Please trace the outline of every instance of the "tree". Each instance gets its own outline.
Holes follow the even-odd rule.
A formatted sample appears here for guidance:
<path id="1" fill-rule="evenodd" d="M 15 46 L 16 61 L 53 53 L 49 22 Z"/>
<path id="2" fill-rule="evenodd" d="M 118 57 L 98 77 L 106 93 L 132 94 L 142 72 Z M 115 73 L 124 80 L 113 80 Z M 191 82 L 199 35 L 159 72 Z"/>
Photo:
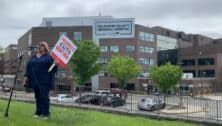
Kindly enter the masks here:
<path id="1" fill-rule="evenodd" d="M 126 86 L 126 83 L 131 79 L 137 77 L 139 74 L 140 69 L 141 69 L 139 65 L 137 64 L 136 63 L 133 58 L 128 57 L 130 56 L 125 56 L 115 55 L 117 56 L 113 56 L 111 60 L 108 64 L 108 73 L 115 77 L 117 79 L 119 87 L 120 86 L 123 90 Z"/>
<path id="2" fill-rule="evenodd" d="M 100 49 L 96 44 L 96 43 L 90 40 L 86 40 L 88 41 L 80 41 L 76 42 L 77 47 L 78 47 L 75 53 L 71 59 L 69 64 L 73 73 L 75 80 L 78 85 L 83 85 L 88 81 L 89 81 L 92 76 L 98 73 L 100 69 L 99 65 L 97 61 L 100 55 Z"/>
<path id="3" fill-rule="evenodd" d="M 182 75 L 182 71 L 180 67 L 175 65 L 171 65 L 170 63 L 166 63 L 166 64 L 159 67 L 155 66 L 150 69 L 151 76 L 150 74 L 150 76 L 153 81 L 157 84 L 158 84 L 158 87 L 162 90 L 165 95 L 164 100 L 166 103 L 166 94 L 168 90 L 178 84 L 181 80 Z"/>
<path id="4" fill-rule="evenodd" d="M 4 49 L 1 45 L 0 48 L 0 54 L 3 53 Z"/>

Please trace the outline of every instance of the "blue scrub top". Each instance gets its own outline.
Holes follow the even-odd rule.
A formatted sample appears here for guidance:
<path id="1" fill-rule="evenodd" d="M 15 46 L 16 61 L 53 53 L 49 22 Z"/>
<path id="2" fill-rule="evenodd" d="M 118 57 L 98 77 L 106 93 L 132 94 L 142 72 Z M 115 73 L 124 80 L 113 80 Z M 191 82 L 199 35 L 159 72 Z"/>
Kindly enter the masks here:
<path id="1" fill-rule="evenodd" d="M 29 82 L 27 82 L 33 86 L 45 86 L 51 88 L 54 84 L 54 77 L 56 70 L 57 72 L 57 67 L 53 67 L 55 68 L 50 72 L 48 72 L 48 70 L 53 63 L 54 62 L 52 57 L 47 53 L 46 53 L 39 57 L 39 58 L 35 55 L 32 57 L 31 58 L 27 64 L 26 68 L 26 72 L 25 76 L 29 79 Z"/>

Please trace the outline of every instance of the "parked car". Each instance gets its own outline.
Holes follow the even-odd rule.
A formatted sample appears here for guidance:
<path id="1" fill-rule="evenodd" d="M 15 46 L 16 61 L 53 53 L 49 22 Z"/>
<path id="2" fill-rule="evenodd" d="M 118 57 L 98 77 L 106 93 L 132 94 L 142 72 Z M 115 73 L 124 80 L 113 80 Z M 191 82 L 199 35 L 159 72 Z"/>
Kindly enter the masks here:
<path id="1" fill-rule="evenodd" d="M 93 96 L 94 95 L 86 95 L 82 96 L 74 101 L 77 103 L 83 103 L 88 104 L 90 100 Z"/>
<path id="2" fill-rule="evenodd" d="M 100 90 L 96 91 L 95 95 L 100 96 L 107 96 L 111 94 L 112 93 L 108 90 Z"/>
<path id="3" fill-rule="evenodd" d="M 96 105 L 100 105 L 101 101 L 101 100 L 103 96 L 95 95 L 84 95 L 86 96 L 82 96 L 82 97 L 75 100 L 76 103 L 93 104 Z"/>
<path id="4" fill-rule="evenodd" d="M 53 101 L 57 101 L 58 97 L 57 99 L 57 96 L 50 96 L 50 100 Z"/>
<path id="5" fill-rule="evenodd" d="M 74 101 L 78 98 L 73 96 L 72 95 L 66 94 L 59 94 L 57 97 L 57 102 L 76 102 Z"/>
<path id="6" fill-rule="evenodd" d="M 141 101 L 137 104 L 137 108 L 140 110 L 145 110 L 152 111 L 165 108 L 165 105 L 167 105 L 163 102 L 159 100 L 148 98 L 143 98 L 145 99 L 141 99 Z"/>
<path id="7" fill-rule="evenodd" d="M 157 96 L 162 95 L 158 92 L 151 92 L 147 94 L 149 95 L 153 95 Z"/>
<path id="8" fill-rule="evenodd" d="M 3 92 L 10 92 L 11 90 L 12 89 L 8 87 L 4 87 L 3 90 Z"/>
<path id="9" fill-rule="evenodd" d="M 121 106 L 125 104 L 125 100 L 121 99 L 120 97 L 112 96 L 106 96 L 108 97 L 104 97 L 102 100 L 102 104 L 106 106 L 110 106 L 114 107 Z"/>
<path id="10" fill-rule="evenodd" d="M 0 87 L 0 91 L 3 91 L 3 87 L 1 85 Z"/>

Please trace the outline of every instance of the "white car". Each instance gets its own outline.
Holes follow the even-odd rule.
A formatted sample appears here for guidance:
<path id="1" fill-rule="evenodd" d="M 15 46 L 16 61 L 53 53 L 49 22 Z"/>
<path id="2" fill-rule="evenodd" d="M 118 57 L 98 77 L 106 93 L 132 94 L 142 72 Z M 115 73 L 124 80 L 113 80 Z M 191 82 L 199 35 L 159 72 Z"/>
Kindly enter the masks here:
<path id="1" fill-rule="evenodd" d="M 145 98 L 141 99 L 141 101 L 137 104 L 137 108 L 140 110 L 145 110 L 152 111 L 165 108 L 166 104 L 164 102 L 154 99 L 148 98 Z"/>
<path id="2" fill-rule="evenodd" d="M 108 96 L 112 93 L 108 90 L 99 90 L 97 91 L 96 91 L 95 95 L 100 96 Z"/>
<path id="3" fill-rule="evenodd" d="M 55 97 L 56 96 L 51 96 L 50 99 L 52 101 L 57 101 L 57 96 Z"/>
<path id="4" fill-rule="evenodd" d="M 75 97 L 71 95 L 67 94 L 59 94 L 57 97 L 57 102 L 65 102 L 70 103 L 75 102 L 75 100 L 79 97 Z"/>

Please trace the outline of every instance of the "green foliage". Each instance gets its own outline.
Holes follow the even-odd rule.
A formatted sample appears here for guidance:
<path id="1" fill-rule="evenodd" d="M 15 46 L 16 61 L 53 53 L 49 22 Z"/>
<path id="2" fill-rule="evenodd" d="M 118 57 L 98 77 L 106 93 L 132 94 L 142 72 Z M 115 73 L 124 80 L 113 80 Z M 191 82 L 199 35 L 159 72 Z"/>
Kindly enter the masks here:
<path id="1" fill-rule="evenodd" d="M 75 53 L 71 59 L 69 64 L 70 66 L 76 81 L 78 85 L 83 85 L 88 81 L 89 81 L 91 77 L 99 72 L 100 68 L 100 67 L 97 61 L 100 55 L 100 49 L 96 44 L 96 43 L 90 40 L 86 40 L 88 41 L 82 41 L 76 42 L 77 47 L 78 47 Z"/>
<path id="2" fill-rule="evenodd" d="M 152 80 L 157 84 L 158 84 L 158 87 L 164 92 L 165 92 L 169 89 L 173 87 L 181 81 L 182 73 L 182 71 L 180 67 L 179 66 L 171 65 L 170 63 L 166 63 L 166 64 L 159 67 L 155 66 L 150 69 L 151 77 Z"/>
<path id="3" fill-rule="evenodd" d="M 1 45 L 0 48 L 0 54 L 3 53 L 4 49 Z"/>
<path id="4" fill-rule="evenodd" d="M 117 80 L 120 87 L 123 88 L 126 86 L 127 81 L 129 81 L 129 80 L 134 78 L 138 76 L 139 74 L 140 69 L 141 69 L 139 65 L 137 64 L 136 63 L 133 58 L 128 57 L 130 56 L 125 56 L 115 55 L 117 56 L 113 56 L 111 60 L 108 64 L 108 73 L 115 77 Z"/>

